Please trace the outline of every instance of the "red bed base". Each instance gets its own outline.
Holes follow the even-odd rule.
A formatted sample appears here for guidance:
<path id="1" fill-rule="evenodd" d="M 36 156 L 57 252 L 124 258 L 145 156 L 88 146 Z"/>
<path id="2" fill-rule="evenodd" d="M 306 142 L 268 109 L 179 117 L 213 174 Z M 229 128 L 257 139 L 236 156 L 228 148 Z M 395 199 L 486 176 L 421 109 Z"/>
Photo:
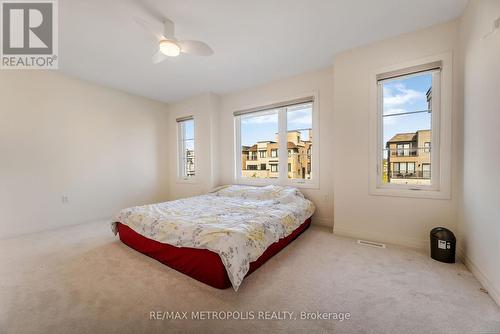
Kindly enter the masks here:
<path id="1" fill-rule="evenodd" d="M 199 249 L 183 247 L 177 247 L 146 238 L 125 225 L 117 223 L 120 240 L 130 247 L 174 269 L 195 279 L 218 289 L 225 289 L 231 286 L 226 270 L 218 254 L 206 249 Z M 262 255 L 255 261 L 250 263 L 249 271 L 246 276 L 248 276 L 295 239 L 310 226 L 311 218 L 309 218 L 288 236 L 270 245 Z"/>

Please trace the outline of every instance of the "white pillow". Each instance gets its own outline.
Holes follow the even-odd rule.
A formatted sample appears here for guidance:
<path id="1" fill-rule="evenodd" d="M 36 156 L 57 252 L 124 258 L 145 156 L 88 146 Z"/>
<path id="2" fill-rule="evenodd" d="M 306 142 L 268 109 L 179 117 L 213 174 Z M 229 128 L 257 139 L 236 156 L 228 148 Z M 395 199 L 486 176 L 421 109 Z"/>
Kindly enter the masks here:
<path id="1" fill-rule="evenodd" d="M 247 199 L 264 200 L 269 200 L 276 199 L 282 196 L 284 191 L 286 188 L 280 186 L 272 185 L 261 187 L 250 186 L 236 185 L 231 185 L 215 192 L 217 196 L 234 197 L 238 197 Z"/>

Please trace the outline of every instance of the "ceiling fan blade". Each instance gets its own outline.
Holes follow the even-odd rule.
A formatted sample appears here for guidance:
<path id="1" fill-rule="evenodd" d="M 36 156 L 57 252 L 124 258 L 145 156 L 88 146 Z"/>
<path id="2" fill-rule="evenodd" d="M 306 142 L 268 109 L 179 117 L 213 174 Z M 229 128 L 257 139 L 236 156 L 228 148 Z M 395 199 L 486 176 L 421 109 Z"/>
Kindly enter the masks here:
<path id="1" fill-rule="evenodd" d="M 163 36 L 170 40 L 176 40 L 175 35 L 175 26 L 174 22 L 166 18 L 165 18 L 163 22 L 164 26 L 164 31 Z"/>
<path id="2" fill-rule="evenodd" d="M 157 64 L 163 61 L 168 57 L 162 53 L 162 52 L 158 50 L 159 51 L 155 54 L 154 54 L 152 58 L 153 64 Z"/>
<path id="3" fill-rule="evenodd" d="M 133 17 L 133 20 L 139 25 L 146 31 L 151 34 L 159 41 L 165 39 L 167 39 L 160 33 L 155 31 L 155 30 L 150 23 L 138 17 Z"/>
<path id="4" fill-rule="evenodd" d="M 200 41 L 192 40 L 186 40 L 182 41 L 179 41 L 178 44 L 179 44 L 181 48 L 181 52 L 193 55 L 202 56 L 209 56 L 213 54 L 215 52 L 205 43 Z"/>

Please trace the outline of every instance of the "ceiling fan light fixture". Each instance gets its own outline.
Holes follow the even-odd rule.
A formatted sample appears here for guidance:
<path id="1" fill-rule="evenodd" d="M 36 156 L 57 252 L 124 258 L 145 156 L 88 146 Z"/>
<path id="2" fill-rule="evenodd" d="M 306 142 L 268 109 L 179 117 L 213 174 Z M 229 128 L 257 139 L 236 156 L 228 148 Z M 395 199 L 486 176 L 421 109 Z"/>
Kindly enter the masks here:
<path id="1" fill-rule="evenodd" d="M 159 46 L 160 52 L 167 56 L 171 57 L 175 57 L 180 55 L 181 50 L 180 46 L 176 43 L 172 41 L 166 40 L 161 40 Z"/>

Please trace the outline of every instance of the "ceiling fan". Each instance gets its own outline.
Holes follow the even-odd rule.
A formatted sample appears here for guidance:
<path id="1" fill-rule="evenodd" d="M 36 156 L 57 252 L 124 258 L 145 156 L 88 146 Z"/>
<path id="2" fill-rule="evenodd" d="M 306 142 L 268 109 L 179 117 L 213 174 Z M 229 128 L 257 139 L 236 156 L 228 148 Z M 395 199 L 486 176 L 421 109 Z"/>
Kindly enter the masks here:
<path id="1" fill-rule="evenodd" d="M 156 54 L 154 54 L 152 59 L 154 64 L 160 63 L 169 57 L 177 57 L 182 53 L 199 56 L 209 56 L 214 53 L 210 46 L 203 42 L 195 40 L 178 40 L 175 36 L 175 24 L 170 20 L 165 18 L 163 22 L 164 28 L 163 34 L 154 31 L 148 22 L 138 17 L 134 17 L 135 22 L 137 23 L 154 35 L 158 42 L 158 50 Z"/>

